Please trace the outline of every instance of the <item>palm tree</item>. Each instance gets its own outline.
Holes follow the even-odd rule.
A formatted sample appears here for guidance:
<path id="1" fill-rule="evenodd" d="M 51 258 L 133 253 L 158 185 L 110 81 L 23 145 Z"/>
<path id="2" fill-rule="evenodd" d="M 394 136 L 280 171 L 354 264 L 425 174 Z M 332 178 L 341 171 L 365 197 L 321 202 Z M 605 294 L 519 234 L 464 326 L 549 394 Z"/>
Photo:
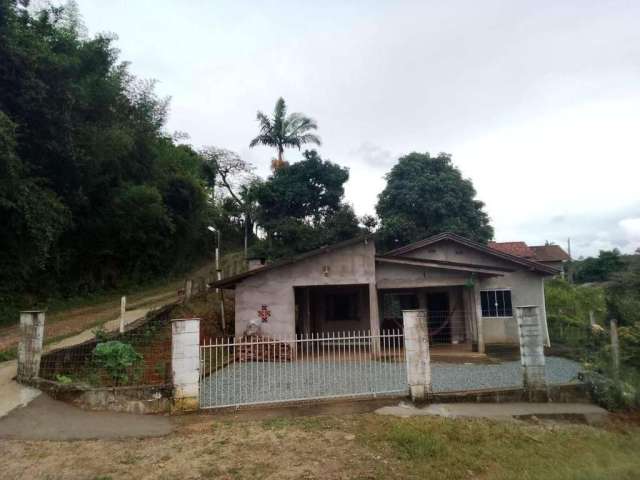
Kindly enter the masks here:
<path id="1" fill-rule="evenodd" d="M 287 107 L 284 99 L 281 97 L 277 100 L 272 119 L 268 117 L 260 111 L 257 112 L 257 119 L 260 125 L 260 134 L 250 142 L 249 146 L 263 145 L 277 148 L 278 154 L 272 165 L 274 170 L 283 166 L 284 162 L 283 154 L 285 147 L 297 147 L 299 150 L 303 144 L 312 143 L 319 145 L 321 144 L 320 138 L 309 131 L 317 129 L 317 125 L 314 120 L 299 113 L 292 113 L 287 116 Z"/>

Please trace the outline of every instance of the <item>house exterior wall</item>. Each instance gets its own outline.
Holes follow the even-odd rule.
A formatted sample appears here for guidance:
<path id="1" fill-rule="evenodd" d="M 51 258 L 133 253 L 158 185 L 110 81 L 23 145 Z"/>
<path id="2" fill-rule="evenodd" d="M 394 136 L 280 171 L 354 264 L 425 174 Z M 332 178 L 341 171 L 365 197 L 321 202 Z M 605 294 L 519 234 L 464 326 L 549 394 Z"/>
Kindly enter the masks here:
<path id="1" fill-rule="evenodd" d="M 485 344 L 496 344 L 513 343 L 518 344 L 518 330 L 515 315 L 515 306 L 540 306 L 540 315 L 541 325 L 548 338 L 543 276 L 533 272 L 520 270 L 501 277 L 484 278 L 479 280 L 480 290 L 507 289 L 511 290 L 511 294 L 514 317 L 483 317 L 482 322 L 483 326 L 484 340 Z"/>
<path id="2" fill-rule="evenodd" d="M 378 262 L 376 266 L 376 270 L 375 274 L 377 288 L 382 289 L 415 288 L 440 286 L 444 287 L 449 286 L 464 285 L 472 275 L 467 272 L 456 272 L 420 266 L 406 265 Z"/>
<path id="3" fill-rule="evenodd" d="M 524 266 L 515 271 L 506 273 L 501 276 L 488 277 L 482 276 L 476 279 L 480 290 L 497 289 L 510 289 L 512 297 L 512 306 L 535 305 L 540 306 L 540 316 L 543 329 L 546 333 L 548 342 L 547 324 L 544 294 L 543 275 L 526 270 Z M 401 256 L 472 264 L 508 268 L 513 269 L 515 264 L 446 240 L 407 253 Z M 505 344 L 518 343 L 518 332 L 515 317 L 482 317 L 482 337 L 485 344 Z M 422 267 L 417 267 L 410 277 L 416 277 L 416 271 L 423 275 L 424 281 L 428 282 L 432 277 L 434 281 L 447 282 L 454 282 L 458 279 L 458 285 L 465 283 L 459 280 L 471 278 L 469 274 L 442 271 L 437 275 Z M 379 283 L 384 283 L 388 277 L 398 277 L 401 273 L 392 271 L 385 266 L 383 274 L 377 275 Z M 402 270 L 406 271 L 405 266 L 398 266 Z M 475 298 L 478 305 L 481 299 Z"/>
<path id="4" fill-rule="evenodd" d="M 330 285 L 375 285 L 375 249 L 373 241 L 363 241 L 359 243 L 317 255 L 301 261 L 271 270 L 247 278 L 236 285 L 235 300 L 235 335 L 242 335 L 251 321 L 256 321 L 262 305 L 266 305 L 271 314 L 266 323 L 261 323 L 262 335 L 277 337 L 289 337 L 295 335 L 295 300 L 294 287 Z M 325 267 L 328 267 L 328 274 L 324 274 Z"/>
<path id="5" fill-rule="evenodd" d="M 295 334 L 296 297 L 294 288 L 339 285 L 359 285 L 366 292 L 361 299 L 361 315 L 358 322 L 343 322 L 350 325 L 340 325 L 336 322 L 319 321 L 312 327 L 316 331 L 356 330 L 379 329 L 379 311 L 377 290 L 440 288 L 458 287 L 449 300 L 465 310 L 464 320 L 454 327 L 451 337 L 472 339 L 480 344 L 503 343 L 518 343 L 517 323 L 514 317 L 480 318 L 480 304 L 479 291 L 487 289 L 510 289 L 512 293 L 512 306 L 540 305 L 540 319 L 548 342 L 543 276 L 507 261 L 449 241 L 444 241 L 407 253 L 406 257 L 438 260 L 518 269 L 500 276 L 472 275 L 470 273 L 418 266 L 376 262 L 374 242 L 364 241 L 347 246 L 249 277 L 236 285 L 235 334 L 242 335 L 251 321 L 258 322 L 258 312 L 264 304 L 272 312 L 266 323 L 261 323 L 262 335 L 278 337 L 290 337 Z M 322 311 L 315 311 L 316 319 L 323 319 Z M 474 288 L 459 288 L 474 284 Z M 316 298 L 315 305 L 323 302 Z M 314 309 L 323 309 L 316 305 Z"/>
<path id="6" fill-rule="evenodd" d="M 399 257 L 417 258 L 421 259 L 445 261 L 506 268 L 514 268 L 513 263 L 484 253 L 448 240 L 444 240 L 409 252 L 398 256 Z"/>

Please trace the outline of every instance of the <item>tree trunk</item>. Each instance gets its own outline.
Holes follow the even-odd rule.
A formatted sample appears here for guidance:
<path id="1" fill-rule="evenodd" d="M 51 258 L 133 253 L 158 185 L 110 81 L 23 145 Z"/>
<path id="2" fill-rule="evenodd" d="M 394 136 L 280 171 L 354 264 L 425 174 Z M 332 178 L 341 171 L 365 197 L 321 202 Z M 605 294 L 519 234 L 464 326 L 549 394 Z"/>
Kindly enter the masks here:
<path id="1" fill-rule="evenodd" d="M 278 169 L 283 167 L 285 163 L 284 161 L 283 154 L 283 149 L 280 145 L 278 148 L 278 154 L 277 158 L 272 161 L 272 170 L 275 171 Z"/>

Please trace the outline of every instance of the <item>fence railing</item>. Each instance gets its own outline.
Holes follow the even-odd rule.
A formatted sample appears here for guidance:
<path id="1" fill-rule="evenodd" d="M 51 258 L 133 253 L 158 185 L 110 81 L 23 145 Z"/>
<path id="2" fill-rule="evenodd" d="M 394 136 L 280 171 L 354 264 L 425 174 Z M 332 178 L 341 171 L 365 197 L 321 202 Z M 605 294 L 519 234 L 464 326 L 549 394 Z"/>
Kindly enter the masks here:
<path id="1" fill-rule="evenodd" d="M 286 338 L 271 338 L 257 337 L 209 339 L 200 349 L 200 408 L 226 407 L 247 404 L 274 403 L 301 400 L 405 393 L 408 389 L 403 344 L 403 334 L 399 329 L 376 334 L 366 331 L 327 333 L 317 333 Z"/>

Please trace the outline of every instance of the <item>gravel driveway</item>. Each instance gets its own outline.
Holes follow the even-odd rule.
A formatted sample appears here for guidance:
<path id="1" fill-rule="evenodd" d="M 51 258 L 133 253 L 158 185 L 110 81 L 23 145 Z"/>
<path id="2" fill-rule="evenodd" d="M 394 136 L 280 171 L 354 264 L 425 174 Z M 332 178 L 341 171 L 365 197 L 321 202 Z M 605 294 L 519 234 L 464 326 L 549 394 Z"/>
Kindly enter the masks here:
<path id="1" fill-rule="evenodd" d="M 406 369 L 404 362 L 388 362 L 376 361 L 368 363 L 324 361 L 306 361 L 286 363 L 260 362 L 234 363 L 205 379 L 201 388 L 201 407 L 222 406 L 250 403 L 269 402 L 340 396 L 403 393 L 407 392 Z M 522 386 L 522 372 L 519 360 L 497 364 L 466 364 L 432 363 L 432 383 L 434 392 L 443 392 L 514 387 Z M 546 357 L 546 376 L 548 384 L 558 384 L 576 381 L 580 368 L 580 363 L 558 357 Z"/>

